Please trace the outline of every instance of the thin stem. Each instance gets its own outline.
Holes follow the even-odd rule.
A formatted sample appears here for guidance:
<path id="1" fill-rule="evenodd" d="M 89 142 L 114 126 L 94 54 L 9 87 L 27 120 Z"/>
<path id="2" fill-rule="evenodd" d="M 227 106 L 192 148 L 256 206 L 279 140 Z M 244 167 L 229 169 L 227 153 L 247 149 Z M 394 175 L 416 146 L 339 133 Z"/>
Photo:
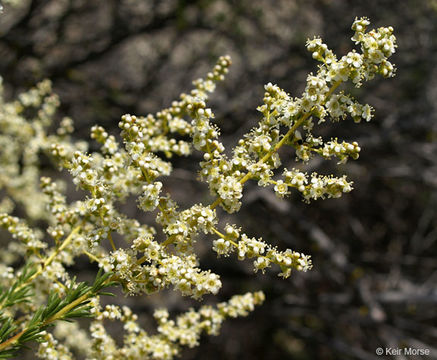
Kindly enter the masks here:
<path id="1" fill-rule="evenodd" d="M 73 236 L 81 229 L 81 225 L 75 227 L 63 242 L 52 254 L 43 264 L 41 268 L 28 280 L 32 281 L 35 278 L 40 275 L 45 268 L 51 264 L 58 254 L 62 251 L 70 244 L 73 239 Z"/>
<path id="2" fill-rule="evenodd" d="M 228 239 L 225 235 L 218 230 L 216 228 L 212 227 L 213 232 L 217 234 L 219 236 L 225 240 L 230 242 L 233 246 L 238 247 L 238 244 L 232 240 Z"/>
<path id="3" fill-rule="evenodd" d="M 67 305 L 58 312 L 51 317 L 45 321 L 43 322 L 42 326 L 45 326 L 61 318 L 72 309 L 79 305 L 93 295 L 95 295 L 91 292 L 89 292 L 76 299 L 76 300 Z"/>
<path id="4" fill-rule="evenodd" d="M 0 344 L 0 351 L 3 350 L 12 345 L 19 340 L 22 335 L 27 331 L 27 328 L 24 329 L 12 337 Z"/>
<path id="5" fill-rule="evenodd" d="M 113 250 L 114 251 L 118 250 L 117 249 L 113 240 L 112 237 L 111 233 L 109 231 L 108 236 L 108 238 L 110 243 Z"/>
<path id="6" fill-rule="evenodd" d="M 94 255 L 86 250 L 83 250 L 83 253 L 86 255 L 92 260 L 98 263 L 100 263 L 100 259 L 98 258 Z"/>
<path id="7" fill-rule="evenodd" d="M 266 161 L 283 146 L 288 139 L 292 134 L 294 134 L 297 129 L 311 114 L 311 112 L 307 112 L 309 113 L 306 113 L 297 121 L 295 123 L 288 131 L 280 141 L 265 155 L 258 161 L 259 164 L 263 164 Z M 249 180 L 253 175 L 253 173 L 249 171 L 239 182 L 243 184 Z"/>
<path id="8" fill-rule="evenodd" d="M 61 252 L 70 244 L 72 240 L 74 235 L 80 230 L 81 226 L 80 225 L 75 227 L 59 247 L 48 257 L 34 274 L 26 281 L 16 288 L 14 292 L 16 292 L 20 290 L 24 287 L 31 283 L 34 279 L 41 275 L 44 270 L 45 269 L 53 262 L 57 255 Z M 3 306 L 5 301 L 6 301 L 6 297 L 0 305 L 0 310 Z"/>
<path id="9" fill-rule="evenodd" d="M 176 237 L 175 235 L 172 235 L 168 237 L 165 241 L 161 243 L 161 246 L 165 247 L 171 244 L 175 241 Z"/>
<path id="10" fill-rule="evenodd" d="M 34 274 L 24 283 L 19 287 L 16 289 L 18 290 L 25 286 L 31 282 L 42 273 L 44 269 L 52 263 L 56 257 L 61 252 L 70 244 L 72 240 L 74 235 L 79 231 L 81 227 L 77 225 L 72 231 L 63 242 L 49 257 L 38 270 L 35 274 Z"/>

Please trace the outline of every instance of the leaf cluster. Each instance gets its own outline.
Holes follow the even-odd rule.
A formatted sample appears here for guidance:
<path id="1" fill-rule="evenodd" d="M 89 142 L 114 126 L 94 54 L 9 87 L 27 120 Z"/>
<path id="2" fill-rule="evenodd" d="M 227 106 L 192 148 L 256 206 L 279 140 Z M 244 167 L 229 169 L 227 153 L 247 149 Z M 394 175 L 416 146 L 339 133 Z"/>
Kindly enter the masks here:
<path id="1" fill-rule="evenodd" d="M 4 309 L 20 303 L 28 302 L 32 294 L 31 286 L 28 284 L 33 275 L 37 272 L 37 267 L 32 263 L 27 263 L 23 268 L 20 274 L 16 278 L 14 283 L 8 289 L 0 285 L 0 322 L 3 322 L 4 318 Z"/>
<path id="2" fill-rule="evenodd" d="M 41 342 L 44 341 L 45 330 L 52 325 L 58 320 L 71 321 L 72 318 L 84 318 L 94 316 L 91 311 L 93 307 L 90 304 L 91 299 L 99 295 L 113 295 L 110 293 L 102 291 L 105 288 L 116 284 L 110 280 L 112 273 L 104 273 L 101 269 L 97 275 L 94 283 L 90 285 L 84 282 L 77 283 L 74 279 L 65 290 L 65 295 L 61 296 L 55 292 L 51 292 L 48 297 L 46 305 L 39 307 L 30 320 L 21 331 L 10 337 L 19 327 L 13 318 L 2 316 L 0 319 L 1 323 L 0 334 L 0 358 L 9 358 L 13 355 L 28 342 L 33 341 Z M 26 265 L 21 275 L 10 289 L 1 293 L 0 299 L 10 306 L 22 302 L 28 302 L 32 294 L 30 285 L 25 283 L 36 270 L 30 265 Z"/>

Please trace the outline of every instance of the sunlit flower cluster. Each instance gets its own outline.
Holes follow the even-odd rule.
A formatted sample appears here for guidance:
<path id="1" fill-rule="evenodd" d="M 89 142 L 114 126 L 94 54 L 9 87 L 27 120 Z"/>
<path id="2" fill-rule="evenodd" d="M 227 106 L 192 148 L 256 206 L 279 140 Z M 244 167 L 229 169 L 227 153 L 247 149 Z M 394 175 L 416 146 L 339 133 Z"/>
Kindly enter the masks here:
<path id="1" fill-rule="evenodd" d="M 267 239 L 248 235 L 238 224 L 223 224 L 220 220 L 223 211 L 233 214 L 239 211 L 244 201 L 245 183 L 253 179 L 259 186 L 270 187 L 280 199 L 297 193 L 304 201 L 339 197 L 352 190 L 352 183 L 344 176 L 326 175 L 305 171 L 306 165 L 315 157 L 344 163 L 350 159 L 357 160 L 361 149 L 357 142 L 332 138 L 324 139 L 316 134 L 318 125 L 329 120 L 337 122 L 349 118 L 356 122 L 372 120 L 374 110 L 369 104 L 362 105 L 343 91 L 337 91 L 343 82 L 351 81 L 357 87 L 379 74 L 385 77 L 393 76 L 395 69 L 388 59 L 397 49 L 392 27 L 366 31 L 369 21 L 362 17 L 353 23 L 353 41 L 361 48 L 338 58 L 319 37 L 307 41 L 307 48 L 320 64 L 317 71 L 308 75 L 305 88 L 300 97 L 294 97 L 272 83 L 265 85 L 263 104 L 258 107 L 261 120 L 228 151 L 220 140 L 220 129 L 214 122 L 214 114 L 208 106 L 209 96 L 225 77 L 231 64 L 230 56 L 222 56 L 206 78 L 194 81 L 192 90 L 171 103 L 170 107 L 146 116 L 123 115 L 119 123 L 122 142 L 98 124 L 91 129 L 91 138 L 99 144 L 101 150 L 90 152 L 87 142 L 72 140 L 73 122 L 70 118 L 63 118 L 54 134 L 50 131 L 60 100 L 52 93 L 50 82 L 46 80 L 9 103 L 0 96 L 0 191 L 0 226 L 11 234 L 14 239 L 0 255 L 0 285 L 20 290 L 32 285 L 32 299 L 7 308 L 7 315 L 16 320 L 21 313 L 19 328 L 28 329 L 36 321 L 31 314 L 48 299 L 56 305 L 63 304 L 54 295 L 73 299 L 75 288 L 89 291 L 73 301 L 86 301 L 87 309 L 80 308 L 72 316 L 88 311 L 95 316 L 88 336 L 76 328 L 87 347 L 85 354 L 89 359 L 172 359 L 179 354 L 182 346 L 197 346 L 202 333 L 217 335 L 225 318 L 245 316 L 264 300 L 264 294 L 258 292 L 232 297 L 228 302 L 192 309 L 172 320 L 167 310 L 157 310 L 154 315 L 158 323 L 157 334 L 149 335 L 139 326 L 137 316 L 128 308 L 115 305 L 100 306 L 96 290 L 101 284 L 89 288 L 77 286 L 66 268 L 85 256 L 108 275 L 107 284 L 120 284 L 127 295 L 143 295 L 169 288 L 200 301 L 205 294 L 217 294 L 222 285 L 220 275 L 202 267 L 195 243 L 203 240 L 219 256 L 251 261 L 254 271 L 266 272 L 270 268 L 286 279 L 294 271 L 306 271 L 312 268 L 311 256 L 289 249 L 280 249 Z M 213 199 L 210 203 L 195 202 L 186 208 L 180 208 L 166 187 L 166 178 L 172 174 L 171 156 L 190 156 L 193 151 L 200 152 L 199 177 L 207 184 Z M 68 330 L 58 325 L 54 332 L 41 332 L 38 356 L 45 359 L 70 359 L 76 345 L 65 340 Z M 81 200 L 67 202 L 65 183 L 41 175 L 40 154 L 51 159 L 56 167 L 67 170 L 75 186 L 85 194 Z M 155 219 L 156 225 L 144 224 L 120 210 L 127 200 Z M 126 334 L 121 348 L 105 329 L 104 321 L 122 321 Z M 12 267 L 22 258 L 35 266 L 31 276 Z M 68 306 L 41 322 L 41 330 L 70 310 Z M 289 146 L 295 155 L 289 159 L 279 156 L 279 148 Z M 0 351 L 19 341 L 21 335 L 0 344 Z M 16 206 L 30 221 L 15 217 Z M 0 312 L 6 305 L 6 301 L 0 300 Z M 37 227 L 46 224 L 45 233 Z M 19 281 L 13 288 L 12 279 Z"/>

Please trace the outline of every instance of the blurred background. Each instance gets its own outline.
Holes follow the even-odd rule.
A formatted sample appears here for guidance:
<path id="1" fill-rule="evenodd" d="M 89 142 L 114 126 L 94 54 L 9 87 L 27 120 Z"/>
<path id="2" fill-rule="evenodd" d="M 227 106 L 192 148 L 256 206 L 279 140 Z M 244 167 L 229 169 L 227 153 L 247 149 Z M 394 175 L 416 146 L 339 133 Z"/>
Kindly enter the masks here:
<path id="1" fill-rule="evenodd" d="M 119 117 L 125 113 L 141 115 L 158 111 L 191 87 L 191 81 L 206 73 L 220 55 L 229 54 L 234 59 L 229 75 L 212 97 L 211 105 L 228 149 L 258 121 L 259 115 L 255 109 L 262 101 L 264 83 L 271 81 L 295 96 L 300 96 L 308 73 L 316 70 L 316 63 L 305 49 L 305 40 L 319 34 L 339 57 L 352 49 L 350 26 L 356 16 L 368 16 L 374 27 L 393 25 L 399 46 L 392 60 L 398 69 L 395 79 L 376 79 L 358 89 L 350 89 L 356 98 L 375 107 L 376 115 L 371 123 L 355 124 L 350 120 L 323 129 L 323 136 L 358 141 L 362 148 L 361 158 L 340 167 L 333 162 L 311 161 L 308 170 L 324 173 L 347 174 L 354 183 L 354 191 L 340 199 L 303 203 L 297 192 L 284 202 L 277 199 L 271 190 L 258 188 L 254 182 L 247 185 L 241 213 L 231 216 L 221 212 L 221 221 L 240 224 L 249 235 L 260 236 L 282 249 L 289 248 L 312 255 L 314 269 L 307 273 L 295 273 L 290 279 L 282 280 L 272 273 L 254 275 L 249 263 L 239 262 L 234 258 L 216 259 L 211 249 L 211 239 L 206 239 L 199 245 L 203 267 L 212 269 L 221 275 L 224 286 L 217 299 L 207 298 L 211 302 L 225 300 L 234 294 L 262 289 L 267 295 L 266 303 L 247 318 L 227 321 L 218 337 L 203 337 L 200 347 L 184 351 L 181 359 L 378 359 L 374 351 L 378 346 L 395 348 L 407 346 L 431 350 L 426 359 L 437 359 L 437 218 L 437 0 L 274 0 L 105 0 L 26 0 L 11 6 L 4 3 L 4 12 L 0 19 L 0 71 L 9 98 L 45 78 L 51 79 L 62 103 L 58 118 L 67 115 L 75 120 L 75 137 L 89 139 L 89 128 L 96 123 L 117 135 Z M 166 188 L 183 207 L 209 199 L 206 187 L 195 180 L 200 153 L 191 158 L 172 159 L 175 177 L 166 180 Z M 153 308 L 167 304 L 174 314 L 197 304 L 170 291 L 150 298 L 119 298 L 138 312 L 147 328 Z M 84 261 L 75 271 L 92 271 Z M 283 164 L 292 168 L 295 159 L 292 154 Z M 127 210 L 132 216 L 137 210 L 132 203 Z"/>

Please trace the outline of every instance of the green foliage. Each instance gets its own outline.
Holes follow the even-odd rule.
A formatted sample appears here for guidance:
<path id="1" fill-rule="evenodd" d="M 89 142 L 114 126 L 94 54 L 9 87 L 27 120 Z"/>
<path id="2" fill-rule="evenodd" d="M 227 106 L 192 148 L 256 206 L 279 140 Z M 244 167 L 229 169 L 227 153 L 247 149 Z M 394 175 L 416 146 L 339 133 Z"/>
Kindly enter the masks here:
<path id="1" fill-rule="evenodd" d="M 0 358 L 8 358 L 12 356 L 28 342 L 33 341 L 41 342 L 44 341 L 45 330 L 58 320 L 71 321 L 72 318 L 85 318 L 94 316 L 92 312 L 93 308 L 90 304 L 90 299 L 99 295 L 113 295 L 110 293 L 101 291 L 102 289 L 117 284 L 111 280 L 112 274 L 99 271 L 92 286 L 84 282 L 76 283 L 73 278 L 70 284 L 65 290 L 65 295 L 61 297 L 58 293 L 52 291 L 49 295 L 46 304 L 39 307 L 21 331 L 11 337 L 11 336 L 17 329 L 13 319 L 4 317 L 0 318 L 1 329 L 0 330 Z M 25 301 L 29 301 L 30 293 L 30 285 L 27 283 L 36 272 L 36 267 L 29 271 L 32 265 L 26 264 L 18 280 L 10 289 L 15 289 L 9 297 L 1 295 L 3 299 L 9 299 L 3 303 L 3 308 Z M 17 294 L 23 294 L 23 289 L 25 296 Z"/>
<path id="2" fill-rule="evenodd" d="M 5 288 L 2 286 L 0 286 L 0 319 L 2 319 L 2 315 L 3 309 L 14 305 L 20 303 L 24 302 L 28 302 L 32 294 L 31 286 L 29 284 L 30 279 L 32 278 L 37 271 L 37 267 L 32 263 L 27 263 L 22 269 L 18 275 L 15 282 L 9 288 Z"/>

